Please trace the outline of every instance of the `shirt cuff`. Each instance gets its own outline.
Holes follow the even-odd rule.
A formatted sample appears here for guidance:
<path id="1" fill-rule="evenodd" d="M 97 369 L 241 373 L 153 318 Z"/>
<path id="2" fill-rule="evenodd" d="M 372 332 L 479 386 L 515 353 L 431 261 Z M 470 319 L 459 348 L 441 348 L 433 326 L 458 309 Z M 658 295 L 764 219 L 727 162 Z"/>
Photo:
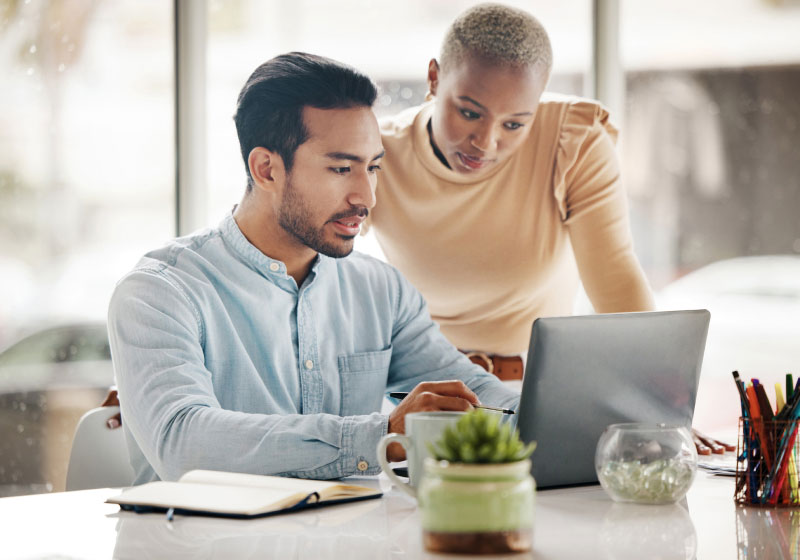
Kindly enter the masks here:
<path id="1" fill-rule="evenodd" d="M 375 413 L 367 416 L 353 416 L 344 418 L 342 433 L 342 456 L 340 460 L 341 476 L 348 476 L 355 475 L 359 476 L 380 474 L 381 469 L 377 456 L 377 447 L 380 440 L 388 433 L 388 416 Z"/>

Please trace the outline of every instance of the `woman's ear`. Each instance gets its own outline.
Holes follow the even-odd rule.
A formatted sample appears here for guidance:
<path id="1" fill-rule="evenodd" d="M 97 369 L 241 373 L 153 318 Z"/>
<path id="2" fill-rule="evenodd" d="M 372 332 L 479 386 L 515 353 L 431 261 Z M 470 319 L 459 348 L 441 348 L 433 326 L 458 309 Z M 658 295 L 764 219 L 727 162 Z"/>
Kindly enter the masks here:
<path id="1" fill-rule="evenodd" d="M 250 152 L 248 158 L 248 166 L 254 187 L 266 191 L 274 191 L 282 186 L 285 176 L 285 169 L 283 161 L 280 155 L 263 147 L 255 147 Z"/>
<path id="2" fill-rule="evenodd" d="M 428 96 L 431 98 L 435 96 L 438 88 L 439 74 L 440 68 L 438 63 L 436 59 L 432 58 L 429 63 L 427 76 L 428 90 Z"/>

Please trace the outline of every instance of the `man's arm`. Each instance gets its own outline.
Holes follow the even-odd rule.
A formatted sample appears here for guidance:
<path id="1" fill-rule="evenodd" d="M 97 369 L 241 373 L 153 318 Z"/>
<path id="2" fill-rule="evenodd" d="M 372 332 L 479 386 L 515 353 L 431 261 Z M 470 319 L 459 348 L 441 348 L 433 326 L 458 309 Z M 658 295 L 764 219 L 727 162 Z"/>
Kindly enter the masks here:
<path id="1" fill-rule="evenodd" d="M 112 299 L 109 311 L 109 336 L 125 426 L 130 431 L 147 460 L 161 479 L 174 480 L 190 469 L 206 469 L 327 479 L 356 474 L 377 474 L 380 470 L 376 457 L 376 443 L 387 431 L 387 417 L 377 414 L 343 417 L 327 414 L 256 414 L 222 409 L 215 393 L 218 381 L 205 366 L 203 347 L 203 323 L 198 311 L 176 283 L 156 271 L 133 273 L 120 283 Z"/>
<path id="2" fill-rule="evenodd" d="M 460 380 L 477 396 L 481 403 L 493 406 L 516 409 L 519 403 L 519 393 L 507 387 L 498 378 L 472 362 L 446 339 L 430 316 L 427 305 L 421 295 L 400 273 L 395 270 L 398 291 L 397 318 L 392 338 L 392 357 L 387 391 L 411 391 L 420 383 L 428 381 Z"/>

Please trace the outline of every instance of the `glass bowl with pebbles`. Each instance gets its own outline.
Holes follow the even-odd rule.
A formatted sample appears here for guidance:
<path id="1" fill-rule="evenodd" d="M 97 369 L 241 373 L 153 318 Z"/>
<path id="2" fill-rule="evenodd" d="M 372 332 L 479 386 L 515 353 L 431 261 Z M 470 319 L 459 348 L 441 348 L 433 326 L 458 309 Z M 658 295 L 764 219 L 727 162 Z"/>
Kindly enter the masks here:
<path id="1" fill-rule="evenodd" d="M 598 478 L 603 488 L 615 501 L 648 504 L 664 504 L 673 503 L 683 498 L 691 485 L 697 469 L 697 453 L 688 428 L 676 425 L 637 423 L 624 423 L 609 425 L 598 440 L 595 458 L 595 465 Z"/>

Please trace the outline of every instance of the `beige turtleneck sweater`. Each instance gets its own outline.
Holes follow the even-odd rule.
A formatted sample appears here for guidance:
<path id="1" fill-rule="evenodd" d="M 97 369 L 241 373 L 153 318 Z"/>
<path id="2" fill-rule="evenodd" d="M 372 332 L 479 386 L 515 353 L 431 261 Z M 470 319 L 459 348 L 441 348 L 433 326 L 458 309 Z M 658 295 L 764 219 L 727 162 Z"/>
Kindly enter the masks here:
<path id="1" fill-rule="evenodd" d="M 426 127 L 433 109 L 432 103 L 411 109 L 381 123 L 385 155 L 379 180 L 376 205 L 369 219 L 388 261 L 406 275 L 427 300 L 432 316 L 452 343 L 461 348 L 503 354 L 526 352 L 532 323 L 536 317 L 571 315 L 579 276 L 597 312 L 641 311 L 653 309 L 652 293 L 633 251 L 628 218 L 628 208 L 615 150 L 616 130 L 609 122 L 607 112 L 600 104 L 584 99 L 545 96 L 540 104 L 530 133 L 522 147 L 476 182 L 470 175 L 456 173 L 446 167 L 434 154 Z"/>

